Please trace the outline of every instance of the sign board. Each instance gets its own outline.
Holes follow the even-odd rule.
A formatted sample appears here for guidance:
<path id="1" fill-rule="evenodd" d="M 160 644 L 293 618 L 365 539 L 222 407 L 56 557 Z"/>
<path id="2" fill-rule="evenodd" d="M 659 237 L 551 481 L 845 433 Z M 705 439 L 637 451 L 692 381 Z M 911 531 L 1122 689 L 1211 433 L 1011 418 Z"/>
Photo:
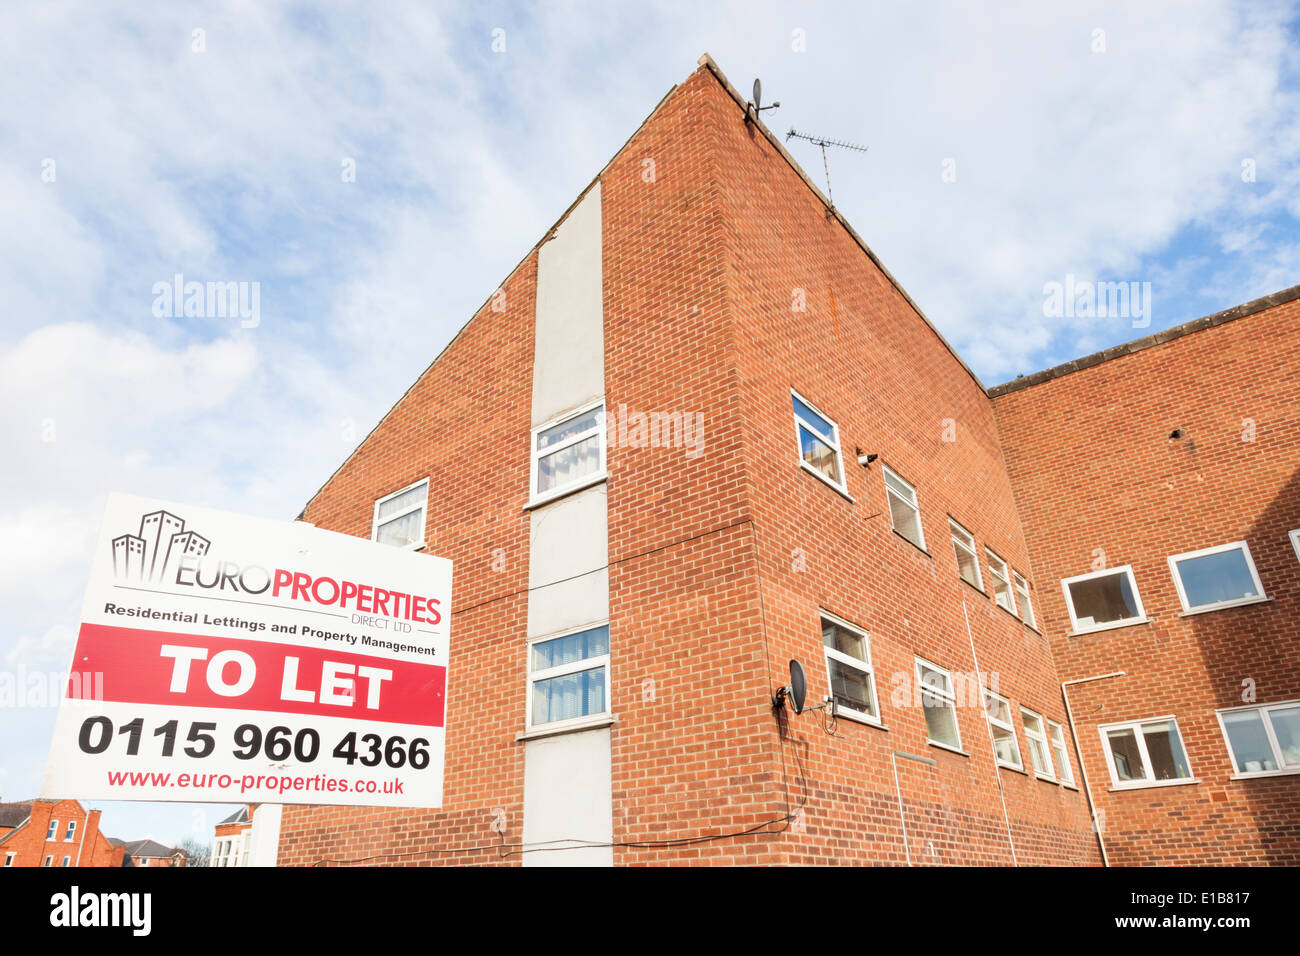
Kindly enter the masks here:
<path id="1" fill-rule="evenodd" d="M 96 545 L 67 690 L 59 709 L 42 796 L 60 798 L 358 805 L 431 808 L 441 806 L 451 590 L 451 561 L 290 522 L 277 521 L 112 493 Z"/>

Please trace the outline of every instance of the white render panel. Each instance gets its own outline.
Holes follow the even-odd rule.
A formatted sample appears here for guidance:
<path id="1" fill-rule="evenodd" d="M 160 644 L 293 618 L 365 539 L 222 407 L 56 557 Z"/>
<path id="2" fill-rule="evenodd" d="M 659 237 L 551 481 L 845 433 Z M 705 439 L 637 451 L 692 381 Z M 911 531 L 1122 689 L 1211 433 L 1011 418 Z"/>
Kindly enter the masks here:
<path id="1" fill-rule="evenodd" d="M 612 842 L 612 792 L 611 737 L 609 728 L 600 728 L 526 741 L 525 762 L 523 841 L 525 846 L 552 841 Z M 613 852 L 610 846 L 524 852 L 522 860 L 524 866 L 613 866 Z"/>
<path id="2" fill-rule="evenodd" d="M 601 217 L 600 186 L 598 182 L 558 228 L 554 237 L 541 245 L 538 256 L 532 418 L 535 426 L 568 411 L 604 395 Z"/>
<path id="3" fill-rule="evenodd" d="M 530 517 L 529 609 L 528 636 L 536 637 L 608 618 L 608 541 L 606 488 L 603 484 L 573 494 L 533 510 Z"/>

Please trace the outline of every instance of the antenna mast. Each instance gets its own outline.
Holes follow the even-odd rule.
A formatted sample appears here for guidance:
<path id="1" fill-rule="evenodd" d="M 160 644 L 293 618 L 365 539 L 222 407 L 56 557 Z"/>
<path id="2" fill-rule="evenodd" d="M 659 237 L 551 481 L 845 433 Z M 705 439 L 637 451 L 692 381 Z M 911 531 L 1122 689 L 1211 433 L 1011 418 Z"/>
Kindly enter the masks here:
<path id="1" fill-rule="evenodd" d="M 799 132 L 791 127 L 786 136 L 787 143 L 791 138 L 802 139 L 820 147 L 822 153 L 827 185 L 827 194 L 831 207 L 834 207 L 828 161 L 826 153 L 827 147 L 835 147 L 864 152 L 868 151 L 868 147 L 848 142 L 821 137 Z"/>

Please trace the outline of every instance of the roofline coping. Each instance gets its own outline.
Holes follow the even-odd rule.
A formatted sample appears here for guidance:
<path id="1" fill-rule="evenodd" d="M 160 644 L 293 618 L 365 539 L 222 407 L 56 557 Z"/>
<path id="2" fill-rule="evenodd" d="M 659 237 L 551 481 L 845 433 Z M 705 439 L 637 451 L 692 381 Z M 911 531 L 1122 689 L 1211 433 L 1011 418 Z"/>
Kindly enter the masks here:
<path id="1" fill-rule="evenodd" d="M 1105 362 L 1154 347 L 1178 338 L 1225 324 L 1295 300 L 1300 299 L 1300 284 L 1197 319 L 1191 320 L 1145 337 L 1115 346 L 990 388 L 988 394 L 991 399 L 1099 365 Z"/>

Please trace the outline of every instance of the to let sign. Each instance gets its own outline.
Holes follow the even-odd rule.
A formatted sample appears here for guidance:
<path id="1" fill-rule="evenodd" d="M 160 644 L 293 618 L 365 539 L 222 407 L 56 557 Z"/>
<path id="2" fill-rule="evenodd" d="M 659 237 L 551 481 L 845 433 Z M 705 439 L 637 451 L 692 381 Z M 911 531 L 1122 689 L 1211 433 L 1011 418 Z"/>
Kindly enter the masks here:
<path id="1" fill-rule="evenodd" d="M 93 560 L 66 695 L 61 703 L 42 794 L 60 798 L 368 805 L 431 808 L 441 806 L 452 562 L 311 527 L 114 493 L 108 502 Z"/>

